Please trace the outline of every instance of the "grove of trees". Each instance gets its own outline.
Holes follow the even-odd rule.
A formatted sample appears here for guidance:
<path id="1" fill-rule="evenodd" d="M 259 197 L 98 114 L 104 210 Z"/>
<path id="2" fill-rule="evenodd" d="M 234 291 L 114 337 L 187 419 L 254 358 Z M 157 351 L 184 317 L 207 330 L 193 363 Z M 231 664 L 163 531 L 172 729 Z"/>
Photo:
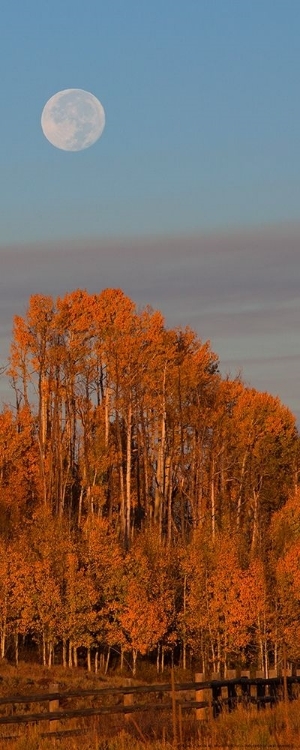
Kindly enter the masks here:
<path id="1" fill-rule="evenodd" d="M 294 417 L 278 398 L 246 386 L 240 378 L 220 377 L 217 354 L 189 328 L 168 329 L 161 314 L 149 307 L 141 310 L 119 289 L 107 289 L 95 296 L 79 289 L 56 300 L 40 295 L 31 296 L 25 317 L 15 316 L 10 358 L 6 373 L 12 385 L 12 401 L 0 412 L 0 650 L 3 658 L 13 647 L 16 661 L 21 637 L 37 643 L 44 665 L 59 658 L 65 666 L 76 666 L 79 648 L 84 649 L 88 667 L 109 664 L 110 650 L 131 661 L 135 673 L 138 655 L 152 654 L 161 670 L 167 658 L 176 659 L 185 667 L 192 657 L 204 668 L 225 672 L 228 667 L 253 663 L 266 670 L 280 662 L 284 642 L 290 659 L 300 660 L 300 496 L 298 488 L 299 438 Z"/>

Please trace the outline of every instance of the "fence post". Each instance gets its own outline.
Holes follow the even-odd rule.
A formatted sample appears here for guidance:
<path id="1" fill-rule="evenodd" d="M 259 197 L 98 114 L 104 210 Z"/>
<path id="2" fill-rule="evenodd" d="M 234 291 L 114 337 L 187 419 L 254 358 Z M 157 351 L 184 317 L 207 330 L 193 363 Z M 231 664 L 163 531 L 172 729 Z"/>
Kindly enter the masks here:
<path id="1" fill-rule="evenodd" d="M 228 711 L 231 712 L 236 706 L 237 700 L 236 685 L 230 684 L 228 686 Z M 236 679 L 237 674 L 235 670 L 227 670 L 227 679 L 230 680 Z"/>
<path id="2" fill-rule="evenodd" d="M 250 676 L 250 670 L 242 670 L 241 673 L 241 678 L 245 678 L 245 682 L 242 682 L 241 687 L 241 701 L 243 706 L 248 707 L 248 706 L 250 702 L 250 688 L 249 684 Z"/>
<path id="3" fill-rule="evenodd" d="M 172 712 L 172 716 L 173 738 L 173 747 L 177 749 L 177 726 L 176 703 L 175 680 L 174 671 L 174 667 L 172 667 L 171 672 L 171 686 Z"/>
<path id="4" fill-rule="evenodd" d="M 198 702 L 208 700 L 208 693 L 207 689 L 198 689 L 195 693 L 195 700 Z M 208 714 L 207 707 L 200 708 L 196 708 L 196 721 L 202 721 L 206 719 Z M 205 682 L 205 673 L 195 673 L 195 682 Z"/>
<path id="5" fill-rule="evenodd" d="M 54 700 L 49 700 L 49 713 L 54 713 L 58 711 L 59 709 L 59 699 L 52 699 Z M 54 720 L 49 720 L 49 731 L 52 732 L 56 732 L 58 729 L 59 721 L 56 719 L 52 719 Z M 57 683 L 50 683 L 49 686 L 49 692 L 52 693 L 57 693 L 59 689 L 59 687 Z"/>
<path id="6" fill-rule="evenodd" d="M 212 712 L 213 718 L 215 718 L 220 714 L 221 710 L 221 705 L 220 701 L 221 695 L 221 687 L 217 685 L 212 685 Z M 219 672 L 213 672 L 211 675 L 211 680 L 214 681 L 220 681 L 221 677 Z"/>
<path id="7" fill-rule="evenodd" d="M 286 645 L 284 642 L 283 647 L 283 683 L 284 701 L 286 705 L 288 700 L 287 681 L 287 672 L 286 651 Z"/>
<path id="8" fill-rule="evenodd" d="M 223 713 L 226 712 L 228 712 L 229 708 L 228 707 L 228 689 L 227 685 L 222 685 L 221 688 L 221 709 Z"/>
<path id="9" fill-rule="evenodd" d="M 261 708 L 265 708 L 265 701 L 263 700 L 265 696 L 266 688 L 265 690 L 265 685 L 258 683 L 257 682 L 256 689 L 257 709 L 260 710 Z M 256 679 L 257 678 L 264 678 L 265 676 L 264 670 L 257 670 L 255 674 Z"/>
<path id="10" fill-rule="evenodd" d="M 278 698 L 277 693 L 277 684 L 273 682 L 270 682 L 267 687 L 267 693 L 270 699 L 266 706 L 273 707 L 274 703 L 276 703 Z M 269 669 L 269 674 L 268 676 L 270 680 L 272 680 L 277 677 L 277 669 Z"/>
<path id="11" fill-rule="evenodd" d="M 299 694 L 300 692 L 299 688 L 299 684 L 297 681 L 293 687 L 293 693 L 295 698 L 299 698 Z M 296 669 L 296 677 L 299 678 L 300 676 L 300 669 Z"/>
<path id="12" fill-rule="evenodd" d="M 123 696 L 123 703 L 124 707 L 131 706 L 133 703 L 133 694 L 131 693 L 125 693 Z M 133 679 L 129 678 L 124 681 L 125 682 L 124 687 L 130 687 L 132 684 L 132 680 Z M 130 713 L 124 713 L 124 718 L 127 722 L 130 718 Z"/>
<path id="13" fill-rule="evenodd" d="M 283 663 L 282 667 L 283 687 L 283 698 L 286 705 L 291 698 L 292 700 L 292 685 L 290 681 L 289 683 L 287 678 L 292 676 L 292 669 L 287 667 L 286 651 L 286 647 L 284 643 L 283 648 Z"/>

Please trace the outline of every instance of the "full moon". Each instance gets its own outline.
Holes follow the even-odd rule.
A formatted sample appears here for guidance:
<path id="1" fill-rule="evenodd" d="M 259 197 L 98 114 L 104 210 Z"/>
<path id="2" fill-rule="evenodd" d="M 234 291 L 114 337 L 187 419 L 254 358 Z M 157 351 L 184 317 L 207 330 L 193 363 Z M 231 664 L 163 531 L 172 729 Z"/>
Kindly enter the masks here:
<path id="1" fill-rule="evenodd" d="M 41 127 L 46 138 L 53 146 L 66 151 L 79 151 L 87 148 L 94 144 L 102 134 L 105 124 L 105 114 L 103 106 L 97 98 L 91 93 L 81 89 L 67 89 L 58 92 L 51 97 L 44 106 L 41 118 Z"/>

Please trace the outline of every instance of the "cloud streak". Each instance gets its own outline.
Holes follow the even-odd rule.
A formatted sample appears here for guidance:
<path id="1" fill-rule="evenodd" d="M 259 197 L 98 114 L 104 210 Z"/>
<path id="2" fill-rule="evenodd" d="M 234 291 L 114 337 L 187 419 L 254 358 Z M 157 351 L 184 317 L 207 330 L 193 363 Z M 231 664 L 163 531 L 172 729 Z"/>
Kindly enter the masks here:
<path id="1" fill-rule="evenodd" d="M 76 288 L 86 288 L 91 294 L 107 287 L 120 287 L 140 305 L 150 304 L 164 313 L 168 325 L 189 325 L 197 331 L 203 340 L 210 339 L 213 348 L 220 356 L 222 371 L 243 369 L 244 378 L 256 387 L 278 394 L 296 413 L 300 413 L 300 400 L 298 394 L 300 339 L 299 329 L 300 225 L 283 225 L 252 230 L 228 231 L 190 236 L 158 237 L 147 237 L 122 240 L 84 238 L 58 242 L 0 247 L 0 362 L 7 356 L 13 315 L 24 313 L 29 296 L 34 293 L 49 294 L 55 297 Z M 7 393 L 3 379 L 0 383 L 0 396 Z"/>

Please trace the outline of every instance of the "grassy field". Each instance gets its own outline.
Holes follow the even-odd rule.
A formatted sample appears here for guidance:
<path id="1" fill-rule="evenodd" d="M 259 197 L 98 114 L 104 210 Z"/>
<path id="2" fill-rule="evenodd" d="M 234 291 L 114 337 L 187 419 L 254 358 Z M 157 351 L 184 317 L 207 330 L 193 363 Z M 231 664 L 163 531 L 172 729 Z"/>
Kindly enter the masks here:
<path id="1" fill-rule="evenodd" d="M 150 709 L 146 712 L 140 713 L 126 719 L 121 715 L 94 717 L 87 719 L 71 719 L 60 728 L 78 730 L 83 734 L 61 738 L 43 738 L 41 733 L 49 731 L 49 724 L 26 727 L 26 725 L 0 727 L 0 749 L 19 750 L 51 750 L 55 747 L 64 750 L 172 750 L 175 746 L 172 719 L 168 712 L 155 712 Z M 230 714 L 225 713 L 215 720 L 197 723 L 191 712 L 183 712 L 182 734 L 177 724 L 177 750 L 196 750 L 202 748 L 217 748 L 221 749 L 259 747 L 264 748 L 271 747 L 300 748 L 300 699 L 288 705 L 280 704 L 274 708 L 257 711 L 254 706 L 247 710 L 240 707 Z M 89 687 L 114 686 L 124 684 L 124 676 L 116 674 L 112 676 L 89 674 L 81 670 L 67 670 L 57 667 L 50 670 L 35 665 L 21 664 L 17 669 L 4 662 L 0 666 L 0 695 L 10 695 L 18 693 L 47 692 L 50 682 L 57 682 L 60 690 L 85 689 Z M 134 680 L 133 685 L 151 681 L 151 676 L 157 682 L 157 677 L 153 671 L 153 675 L 143 675 L 141 680 Z M 190 674 L 179 672 L 175 676 L 176 681 L 192 679 Z M 164 682 L 169 681 L 170 675 L 166 672 L 163 677 Z M 74 699 L 72 706 L 83 706 L 82 702 L 75 704 L 78 699 Z M 92 699 L 86 699 L 84 705 L 91 705 Z M 42 710 L 41 706 L 35 705 L 35 711 Z M 16 705 L 14 710 L 21 711 L 20 707 Z"/>

